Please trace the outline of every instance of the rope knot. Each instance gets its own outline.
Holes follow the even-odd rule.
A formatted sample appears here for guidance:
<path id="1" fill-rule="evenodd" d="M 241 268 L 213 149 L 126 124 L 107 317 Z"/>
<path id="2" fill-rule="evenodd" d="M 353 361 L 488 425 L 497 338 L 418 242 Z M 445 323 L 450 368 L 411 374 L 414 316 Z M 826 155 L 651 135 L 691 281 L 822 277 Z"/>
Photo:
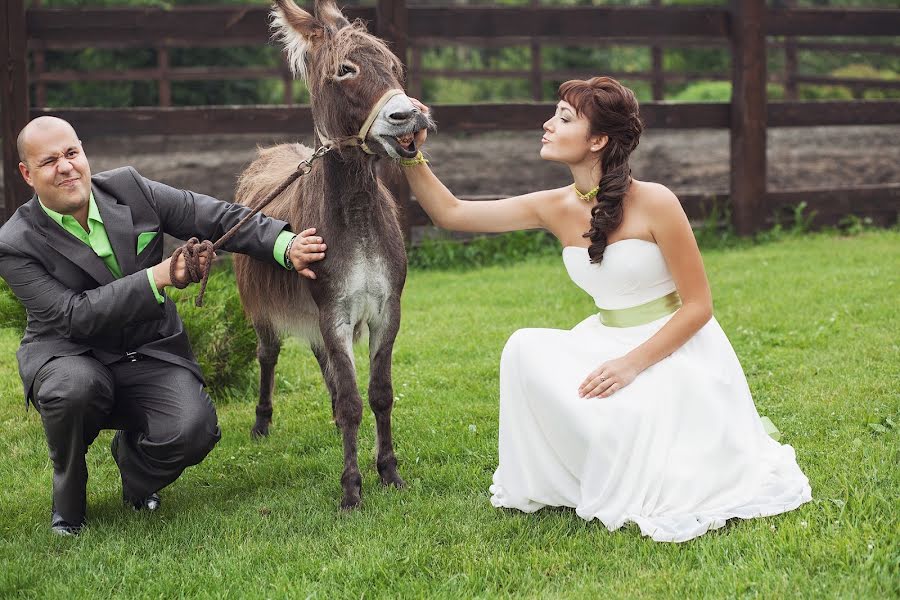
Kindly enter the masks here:
<path id="1" fill-rule="evenodd" d="M 170 277 L 173 286 L 182 290 L 192 283 L 201 283 L 201 287 L 195 302 L 195 306 L 201 307 L 203 303 L 203 298 L 207 284 L 210 270 L 215 252 L 215 247 L 211 241 L 207 240 L 199 241 L 197 237 L 192 237 L 183 245 L 179 247 L 173 252 L 170 267 Z M 176 277 L 176 268 L 179 258 L 183 255 L 185 265 L 185 275 L 184 279 Z M 201 257 L 206 259 L 205 264 L 201 262 Z"/>

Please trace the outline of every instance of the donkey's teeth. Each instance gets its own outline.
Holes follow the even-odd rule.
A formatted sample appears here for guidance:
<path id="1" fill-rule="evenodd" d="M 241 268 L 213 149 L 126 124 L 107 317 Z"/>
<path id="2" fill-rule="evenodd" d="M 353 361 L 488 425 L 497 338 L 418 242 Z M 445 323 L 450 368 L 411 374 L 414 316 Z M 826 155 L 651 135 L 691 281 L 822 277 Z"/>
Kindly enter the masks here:
<path id="1" fill-rule="evenodd" d="M 396 139 L 401 146 L 406 147 L 413 142 L 414 136 L 411 134 L 407 134 L 402 136 L 397 136 Z"/>

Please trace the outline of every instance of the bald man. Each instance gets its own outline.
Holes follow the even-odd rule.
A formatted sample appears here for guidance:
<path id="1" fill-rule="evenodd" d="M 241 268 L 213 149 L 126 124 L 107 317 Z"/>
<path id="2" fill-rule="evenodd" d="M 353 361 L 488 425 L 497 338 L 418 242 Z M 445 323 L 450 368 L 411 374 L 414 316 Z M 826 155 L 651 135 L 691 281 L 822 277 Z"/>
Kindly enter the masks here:
<path id="1" fill-rule="evenodd" d="M 36 193 L 0 229 L 0 274 L 27 309 L 27 327 L 17 355 L 25 396 L 40 412 L 53 465 L 51 531 L 65 535 L 77 534 L 85 524 L 87 471 L 85 453 L 102 428 L 117 429 L 111 450 L 120 471 L 124 504 L 138 510 L 156 510 L 160 504 L 158 491 L 176 479 L 186 467 L 199 463 L 221 438 L 215 410 L 203 387 L 202 375 L 173 302 L 164 294 L 170 280 L 170 258 L 163 260 L 163 232 L 178 238 L 217 239 L 246 214 L 248 209 L 149 180 L 127 167 L 92 175 L 82 144 L 70 123 L 54 117 L 40 117 L 30 122 L 18 136 L 19 171 Z M 308 230 L 297 236 L 287 230 L 287 223 L 259 215 L 240 229 L 224 248 L 314 278 L 309 264 L 323 257 L 324 244 Z M 184 276 L 184 260 L 176 263 L 176 278 Z"/>

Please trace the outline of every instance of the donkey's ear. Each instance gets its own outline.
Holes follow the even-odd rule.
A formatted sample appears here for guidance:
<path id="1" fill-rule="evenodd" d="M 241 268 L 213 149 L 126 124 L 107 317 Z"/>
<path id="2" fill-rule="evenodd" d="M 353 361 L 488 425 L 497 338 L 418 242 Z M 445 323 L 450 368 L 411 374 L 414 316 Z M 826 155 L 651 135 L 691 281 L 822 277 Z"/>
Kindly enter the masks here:
<path id="1" fill-rule="evenodd" d="M 316 0 L 315 5 L 316 16 L 326 25 L 330 25 L 339 30 L 344 27 L 349 26 L 349 22 L 337 6 L 334 0 Z"/>
<path id="2" fill-rule="evenodd" d="M 294 74 L 306 79 L 306 54 L 309 46 L 321 42 L 324 36 L 324 25 L 310 13 L 300 8 L 291 0 L 275 0 L 271 14 L 271 27 L 274 32 L 274 37 L 284 45 L 290 67 Z"/>

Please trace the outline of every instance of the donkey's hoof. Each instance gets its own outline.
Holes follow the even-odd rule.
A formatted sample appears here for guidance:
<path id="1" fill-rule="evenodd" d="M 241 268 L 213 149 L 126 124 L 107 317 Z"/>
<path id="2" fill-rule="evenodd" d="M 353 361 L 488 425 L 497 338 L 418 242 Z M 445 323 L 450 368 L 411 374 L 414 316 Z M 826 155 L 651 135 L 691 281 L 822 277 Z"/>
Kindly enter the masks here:
<path id="1" fill-rule="evenodd" d="M 346 495 L 342 498 L 340 506 L 342 511 L 351 511 L 356 509 L 361 506 L 361 498 L 357 493 L 352 495 Z"/>
<path id="2" fill-rule="evenodd" d="M 405 482 L 396 471 L 390 474 L 385 474 L 381 476 L 382 485 L 387 487 L 392 486 L 397 489 L 401 489 L 406 486 L 406 482 Z"/>
<path id="3" fill-rule="evenodd" d="M 268 424 L 255 424 L 251 429 L 250 434 L 252 439 L 257 440 L 268 437 L 269 431 Z"/>

